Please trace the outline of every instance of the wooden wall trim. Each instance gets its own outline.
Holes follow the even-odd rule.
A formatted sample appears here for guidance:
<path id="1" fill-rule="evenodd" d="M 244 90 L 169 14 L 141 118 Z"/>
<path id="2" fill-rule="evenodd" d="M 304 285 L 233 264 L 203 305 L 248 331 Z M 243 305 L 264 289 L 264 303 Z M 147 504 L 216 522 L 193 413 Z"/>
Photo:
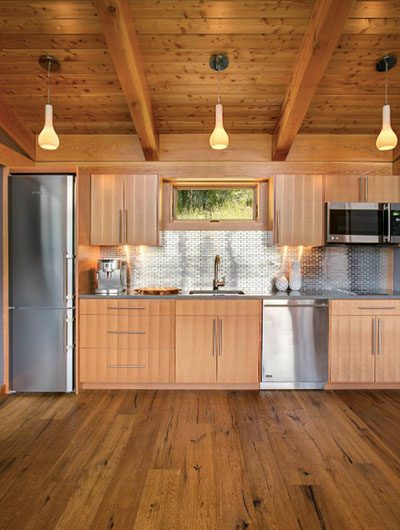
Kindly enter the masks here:
<path id="1" fill-rule="evenodd" d="M 379 162 L 375 163 L 367 162 L 275 162 L 189 162 L 137 162 L 91 163 L 87 162 L 77 163 L 82 170 L 94 173 L 99 172 L 122 173 L 127 172 L 141 174 L 156 174 L 164 178 L 208 178 L 212 177 L 227 178 L 267 178 L 283 173 L 300 174 L 363 175 L 392 175 L 392 162 Z M 43 163 L 42 168 L 47 166 Z M 36 169 L 39 170 L 39 164 Z"/>
<path id="2" fill-rule="evenodd" d="M 270 162 L 272 136 L 268 134 L 231 134 L 229 148 L 222 151 L 214 151 L 208 145 L 209 134 L 161 134 L 160 141 L 159 162 Z M 105 135 L 83 134 L 60 135 L 60 148 L 55 151 L 45 151 L 38 147 L 36 155 L 38 163 L 63 163 L 132 162 L 143 162 L 144 158 L 137 135 L 123 134 Z M 296 136 L 287 159 L 290 162 L 391 162 L 393 158 L 393 152 L 382 152 L 376 149 L 375 143 L 376 139 L 375 135 L 321 134 L 301 134 Z"/>
<path id="3" fill-rule="evenodd" d="M 3 286 L 2 302 L 3 304 L 3 347 L 4 379 L 4 391 L 9 392 L 9 313 L 8 309 L 9 305 L 9 291 L 8 287 L 9 277 L 8 246 L 8 180 L 9 172 L 8 168 L 3 168 L 2 187 L 2 228 L 3 272 L 2 278 Z"/>

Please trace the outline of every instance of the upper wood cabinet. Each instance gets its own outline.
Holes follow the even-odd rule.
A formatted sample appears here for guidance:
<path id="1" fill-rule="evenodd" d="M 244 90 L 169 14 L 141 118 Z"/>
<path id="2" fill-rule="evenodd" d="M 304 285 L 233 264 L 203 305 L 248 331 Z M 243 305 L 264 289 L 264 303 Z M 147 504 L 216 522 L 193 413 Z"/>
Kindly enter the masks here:
<path id="1" fill-rule="evenodd" d="M 131 175 L 91 174 L 91 245 L 116 245 L 120 244 L 156 246 L 158 244 L 159 222 L 159 177 L 155 175 Z"/>
<path id="2" fill-rule="evenodd" d="M 365 176 L 343 175 L 328 175 L 325 180 L 325 202 L 400 202 L 400 177 L 396 175 L 381 175 Z"/>
<path id="3" fill-rule="evenodd" d="M 324 208 L 323 179 L 322 175 L 293 175 L 278 175 L 275 180 L 275 219 L 274 228 L 275 244 L 280 245 L 294 245 L 317 246 L 324 245 Z"/>
<path id="4" fill-rule="evenodd" d="M 97 175 L 91 175 L 91 245 L 117 245 L 123 243 L 123 222 L 124 200 L 123 183 L 125 178 L 121 175 Z"/>

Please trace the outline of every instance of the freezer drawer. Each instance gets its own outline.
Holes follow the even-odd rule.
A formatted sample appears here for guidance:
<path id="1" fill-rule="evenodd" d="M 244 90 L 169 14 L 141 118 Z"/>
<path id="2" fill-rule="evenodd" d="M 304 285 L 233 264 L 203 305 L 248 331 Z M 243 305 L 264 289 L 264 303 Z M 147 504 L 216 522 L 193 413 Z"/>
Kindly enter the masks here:
<path id="1" fill-rule="evenodd" d="M 263 307 L 263 343 L 262 388 L 322 388 L 328 377 L 328 302 L 319 300 L 299 300 L 276 303 L 264 302 Z"/>
<path id="2" fill-rule="evenodd" d="M 11 390 L 19 392 L 59 392 L 72 391 L 73 387 L 72 375 L 73 365 L 72 359 L 73 355 L 73 309 L 17 308 L 19 309 L 10 309 L 10 384 Z"/>

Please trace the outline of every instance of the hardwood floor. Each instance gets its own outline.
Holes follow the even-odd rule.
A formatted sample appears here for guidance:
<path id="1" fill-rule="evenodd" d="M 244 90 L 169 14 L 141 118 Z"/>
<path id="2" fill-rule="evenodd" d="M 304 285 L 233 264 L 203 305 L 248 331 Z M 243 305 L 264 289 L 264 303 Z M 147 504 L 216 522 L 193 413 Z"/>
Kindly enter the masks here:
<path id="1" fill-rule="evenodd" d="M 328 529 L 400 529 L 400 391 L 285 392 L 135 391 L 86 391 L 78 395 L 24 395 L 4 397 L 0 402 L 0 528 L 25 529 L 191 529 Z"/>

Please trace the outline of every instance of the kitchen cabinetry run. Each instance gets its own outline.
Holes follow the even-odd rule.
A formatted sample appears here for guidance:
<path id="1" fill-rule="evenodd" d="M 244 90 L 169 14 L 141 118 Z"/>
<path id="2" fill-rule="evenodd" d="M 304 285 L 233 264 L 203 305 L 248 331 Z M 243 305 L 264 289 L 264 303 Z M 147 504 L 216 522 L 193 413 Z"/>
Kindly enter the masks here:
<path id="1" fill-rule="evenodd" d="M 325 177 L 325 202 L 400 202 L 400 177 L 396 175 L 365 176 L 345 175 L 330 175 Z"/>
<path id="2" fill-rule="evenodd" d="M 260 301 L 198 301 L 177 301 L 176 306 L 176 383 L 187 383 L 257 384 L 259 380 L 260 338 Z"/>
<path id="3" fill-rule="evenodd" d="M 330 383 L 371 383 L 375 384 L 400 383 L 400 300 L 357 300 L 346 301 L 331 301 L 330 340 Z"/>
<path id="4" fill-rule="evenodd" d="M 91 174 L 91 245 L 116 245 L 120 244 L 157 246 L 158 242 L 159 218 L 159 177 L 154 175 Z"/>
<path id="5" fill-rule="evenodd" d="M 317 246 L 324 245 L 324 206 L 323 179 L 322 175 L 277 175 L 275 182 L 275 215 L 274 230 L 275 244 L 280 245 L 294 245 Z"/>

